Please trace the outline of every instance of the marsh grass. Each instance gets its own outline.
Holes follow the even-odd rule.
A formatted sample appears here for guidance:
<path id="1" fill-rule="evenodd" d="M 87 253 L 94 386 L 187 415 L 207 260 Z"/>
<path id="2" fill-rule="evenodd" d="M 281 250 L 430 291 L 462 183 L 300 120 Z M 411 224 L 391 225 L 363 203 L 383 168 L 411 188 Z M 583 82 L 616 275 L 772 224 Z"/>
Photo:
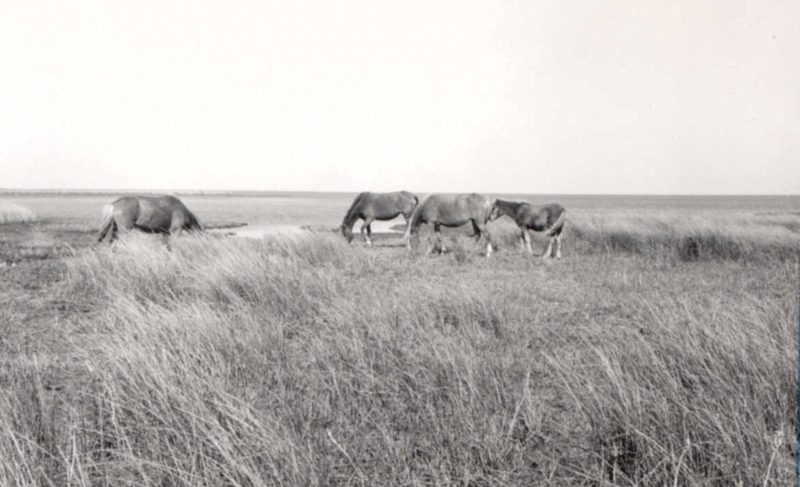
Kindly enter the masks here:
<path id="1" fill-rule="evenodd" d="M 462 484 L 467 485 L 675 485 L 786 484 L 793 473 L 795 274 L 789 236 L 770 226 L 751 243 L 751 227 L 733 231 L 707 222 L 635 221 L 633 216 L 610 223 L 590 218 L 573 222 L 563 262 L 536 260 L 513 250 L 514 232 L 496 232 L 505 249 L 488 260 L 478 256 L 479 246 L 464 236 L 451 237 L 452 254 L 437 257 L 392 248 L 367 251 L 326 233 L 271 237 L 260 240 L 187 237 L 173 241 L 168 250 L 159 240 L 134 235 L 117 245 L 86 250 L 67 260 L 66 278 L 58 290 L 61 298 L 82 301 L 91 311 L 63 321 L 77 381 L 71 391 L 54 387 L 63 364 L 34 348 L 3 359 L 0 402 L 0 480 L 1 484 L 316 485 Z M 680 240 L 691 235 L 703 237 L 697 258 L 681 258 Z M 721 248 L 707 246 L 719 234 Z"/>
<path id="2" fill-rule="evenodd" d="M 688 215 L 672 212 L 654 212 L 644 216 L 640 213 L 619 211 L 601 214 L 584 213 L 574 218 L 567 233 L 577 245 L 577 251 L 590 252 L 621 252 L 676 259 L 684 261 L 707 260 L 795 260 L 800 254 L 800 216 L 790 214 L 768 215 L 743 212 L 735 212 L 704 215 Z"/>
<path id="3" fill-rule="evenodd" d="M 33 211 L 23 206 L 14 203 L 4 202 L 0 202 L 0 224 L 15 223 L 24 223 L 36 221 L 36 216 Z"/>

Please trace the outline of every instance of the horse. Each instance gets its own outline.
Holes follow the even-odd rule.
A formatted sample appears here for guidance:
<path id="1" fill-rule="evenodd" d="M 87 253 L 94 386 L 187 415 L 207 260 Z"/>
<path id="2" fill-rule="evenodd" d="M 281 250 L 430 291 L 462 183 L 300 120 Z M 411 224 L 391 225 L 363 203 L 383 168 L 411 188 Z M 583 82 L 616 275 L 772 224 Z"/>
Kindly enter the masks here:
<path id="1" fill-rule="evenodd" d="M 547 249 L 542 257 L 552 257 L 553 242 L 557 243 L 555 258 L 561 259 L 561 237 L 566 217 L 566 211 L 560 204 L 549 204 L 542 206 L 535 206 L 526 201 L 514 201 L 498 199 L 494 202 L 489 218 L 493 221 L 504 215 L 513 219 L 517 224 L 521 232 L 520 242 L 529 253 L 533 254 L 529 232 L 531 230 L 539 232 L 544 231 L 546 236 L 550 238 Z"/>
<path id="2" fill-rule="evenodd" d="M 101 242 L 108 238 L 108 242 L 113 242 L 117 237 L 118 231 L 126 232 L 132 229 L 136 229 L 149 233 L 159 233 L 165 236 L 172 235 L 178 235 L 184 231 L 203 230 L 202 226 L 196 217 L 177 197 L 169 195 L 156 195 L 152 196 L 124 196 L 109 204 L 104 206 L 102 223 L 97 242 Z"/>
<path id="3" fill-rule="evenodd" d="M 492 199 L 476 193 L 455 195 L 439 194 L 430 194 L 418 205 L 411 218 L 404 238 L 407 244 L 407 248 L 411 250 L 411 238 L 418 233 L 419 226 L 426 223 L 433 224 L 440 253 L 445 252 L 440 231 L 440 226 L 457 227 L 471 222 L 475 233 L 474 236 L 477 242 L 484 235 L 487 241 L 486 256 L 490 256 L 492 252 L 492 241 L 486 225 L 492 208 Z"/>
<path id="4" fill-rule="evenodd" d="M 406 191 L 382 193 L 361 192 L 354 200 L 347 212 L 339 228 L 349 243 L 353 238 L 352 228 L 357 220 L 362 219 L 361 234 L 368 246 L 372 246 L 371 231 L 371 223 L 375 220 L 385 221 L 395 218 L 402 214 L 407 225 L 410 218 L 419 201 L 415 195 Z"/>

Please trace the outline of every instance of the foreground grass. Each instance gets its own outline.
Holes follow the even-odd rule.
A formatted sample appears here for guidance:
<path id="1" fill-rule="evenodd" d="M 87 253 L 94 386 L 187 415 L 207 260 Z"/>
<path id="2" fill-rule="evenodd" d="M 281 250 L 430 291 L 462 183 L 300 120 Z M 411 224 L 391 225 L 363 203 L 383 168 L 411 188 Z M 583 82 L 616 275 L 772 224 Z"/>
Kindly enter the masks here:
<path id="1" fill-rule="evenodd" d="M 457 484 L 487 485 L 578 484 L 596 485 L 787 484 L 793 475 L 795 272 L 791 252 L 759 255 L 755 246 L 735 255 L 693 254 L 687 263 L 669 246 L 650 256 L 629 248 L 604 247 L 613 232 L 592 230 L 591 221 L 578 221 L 572 234 L 574 252 L 563 261 L 546 263 L 513 252 L 513 233 L 498 235 L 506 250 L 489 259 L 479 258 L 466 238 L 456 239 L 456 253 L 435 258 L 391 248 L 368 251 L 330 236 L 275 237 L 257 241 L 204 238 L 176 239 L 170 251 L 151 239 L 134 238 L 114 248 L 91 249 L 69 260 L 60 298 L 89 310 L 55 324 L 67 341 L 73 358 L 67 365 L 30 346 L 4 358 L 0 383 L 0 482 L 4 484 L 318 485 Z M 68 388 L 59 386 L 66 366 L 79 378 Z"/>

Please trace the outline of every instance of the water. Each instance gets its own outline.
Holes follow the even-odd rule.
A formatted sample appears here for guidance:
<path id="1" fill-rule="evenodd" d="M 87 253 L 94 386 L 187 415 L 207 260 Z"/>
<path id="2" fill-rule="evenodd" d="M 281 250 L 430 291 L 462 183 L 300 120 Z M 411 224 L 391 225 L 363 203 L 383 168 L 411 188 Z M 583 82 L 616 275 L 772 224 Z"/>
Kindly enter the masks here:
<path id="1" fill-rule="evenodd" d="M 305 227 L 320 229 L 336 229 L 356 193 L 282 193 L 231 193 L 222 195 L 178 194 L 188 207 L 208 226 L 244 223 L 248 226 L 231 230 L 241 235 L 254 236 L 275 232 L 296 232 Z M 766 212 L 800 212 L 800 195 L 782 196 L 650 196 L 608 195 L 490 195 L 511 199 L 526 199 L 536 204 L 558 202 L 573 212 L 638 211 L 672 211 L 692 213 L 735 211 Z M 57 221 L 69 226 L 88 228 L 98 227 L 103 206 L 117 198 L 120 194 L 56 194 L 27 193 L 23 194 L 0 194 L 0 202 L 13 202 L 31 209 L 40 221 Z M 392 222 L 373 222 L 373 232 L 390 232 L 395 225 L 404 223 L 401 216 Z M 360 227 L 357 222 L 355 232 Z"/>

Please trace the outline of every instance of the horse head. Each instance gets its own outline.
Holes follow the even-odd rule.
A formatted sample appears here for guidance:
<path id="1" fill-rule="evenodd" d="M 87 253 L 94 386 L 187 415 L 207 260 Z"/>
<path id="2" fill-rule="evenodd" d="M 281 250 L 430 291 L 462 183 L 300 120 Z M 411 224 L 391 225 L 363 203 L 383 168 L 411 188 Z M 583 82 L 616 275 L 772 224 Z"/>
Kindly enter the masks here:
<path id="1" fill-rule="evenodd" d="M 347 225 L 343 224 L 339 226 L 339 228 L 343 236 L 347 239 L 348 243 L 352 241 L 353 237 L 352 227 L 350 229 Z"/>

